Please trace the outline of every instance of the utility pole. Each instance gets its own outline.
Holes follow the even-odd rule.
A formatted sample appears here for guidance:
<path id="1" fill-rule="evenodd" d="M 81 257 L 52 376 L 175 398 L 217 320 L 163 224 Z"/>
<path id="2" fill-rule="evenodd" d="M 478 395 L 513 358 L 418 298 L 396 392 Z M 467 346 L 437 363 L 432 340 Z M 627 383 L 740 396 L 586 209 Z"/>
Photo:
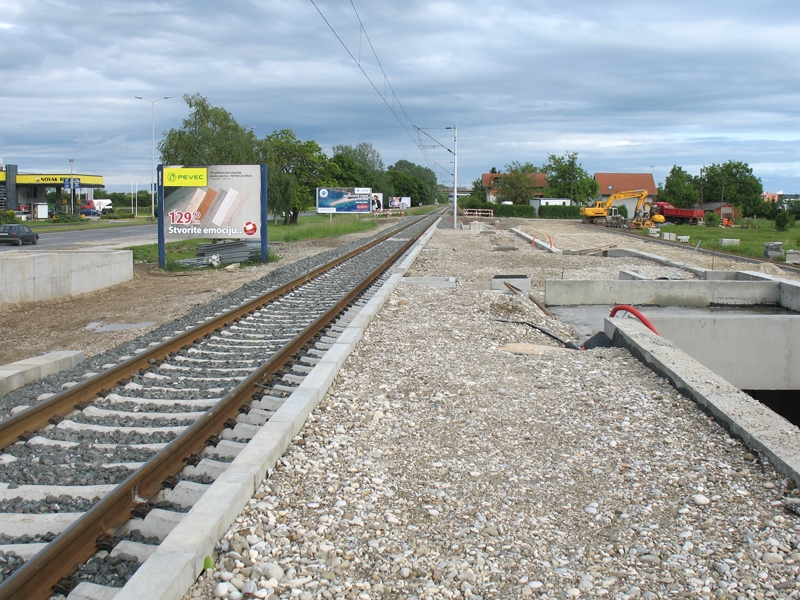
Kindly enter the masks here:
<path id="1" fill-rule="evenodd" d="M 154 106 L 156 102 L 172 98 L 170 97 L 164 97 L 153 100 L 146 98 L 137 96 L 135 99 L 140 99 L 145 100 L 151 103 L 151 117 L 152 139 L 152 149 L 151 172 L 151 182 L 150 186 L 151 198 L 151 219 L 155 216 L 154 210 L 155 204 L 155 141 L 154 118 Z"/>

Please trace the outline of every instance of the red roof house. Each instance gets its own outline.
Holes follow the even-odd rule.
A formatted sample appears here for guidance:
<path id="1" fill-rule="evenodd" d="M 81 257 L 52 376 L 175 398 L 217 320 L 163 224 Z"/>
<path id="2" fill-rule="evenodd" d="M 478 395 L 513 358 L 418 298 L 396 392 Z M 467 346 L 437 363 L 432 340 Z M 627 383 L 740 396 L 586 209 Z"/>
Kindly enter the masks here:
<path id="1" fill-rule="evenodd" d="M 482 186 L 486 191 L 486 203 L 497 203 L 495 184 L 498 179 L 505 175 L 502 173 L 483 173 L 481 179 Z M 542 197 L 544 189 L 547 185 L 546 175 L 542 173 L 528 174 L 528 178 L 534 178 L 536 191 L 534 193 L 534 197 Z"/>

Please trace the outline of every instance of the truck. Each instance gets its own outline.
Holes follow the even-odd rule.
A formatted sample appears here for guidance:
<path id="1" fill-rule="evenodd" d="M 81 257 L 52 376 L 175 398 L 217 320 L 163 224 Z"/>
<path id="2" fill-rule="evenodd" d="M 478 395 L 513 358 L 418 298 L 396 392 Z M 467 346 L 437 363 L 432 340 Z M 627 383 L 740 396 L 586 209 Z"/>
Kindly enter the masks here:
<path id="1" fill-rule="evenodd" d="M 652 218 L 653 222 L 658 223 L 691 224 L 703 224 L 704 210 L 701 208 L 677 208 L 667 202 L 653 202 L 653 209 L 654 214 Z"/>

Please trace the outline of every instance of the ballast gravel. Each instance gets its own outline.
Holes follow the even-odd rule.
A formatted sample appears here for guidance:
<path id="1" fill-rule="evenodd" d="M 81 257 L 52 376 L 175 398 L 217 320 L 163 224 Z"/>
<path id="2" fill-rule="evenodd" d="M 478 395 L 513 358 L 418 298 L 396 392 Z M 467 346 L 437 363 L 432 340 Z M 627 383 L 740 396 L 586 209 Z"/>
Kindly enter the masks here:
<path id="1" fill-rule="evenodd" d="M 457 277 L 457 289 L 436 289 L 402 284 L 381 311 L 294 443 L 217 546 L 214 562 L 185 598 L 353 599 L 402 598 L 436 599 L 571 598 L 797 598 L 800 594 L 800 519 L 784 507 L 784 498 L 797 498 L 795 486 L 659 377 L 622 349 L 565 350 L 558 342 L 530 327 L 495 321 L 501 318 L 535 323 L 575 342 L 570 327 L 544 315 L 528 298 L 491 292 L 489 282 L 492 274 L 531 274 L 534 296 L 543 294 L 542 274 L 590 278 L 599 270 L 646 268 L 656 276 L 667 276 L 674 270 L 638 260 L 540 254 L 506 232 L 489 235 L 438 230 L 408 275 Z M 515 354 L 502 347 L 512 343 L 531 344 L 531 354 Z M 492 252 L 492 244 L 518 245 L 518 252 Z"/>

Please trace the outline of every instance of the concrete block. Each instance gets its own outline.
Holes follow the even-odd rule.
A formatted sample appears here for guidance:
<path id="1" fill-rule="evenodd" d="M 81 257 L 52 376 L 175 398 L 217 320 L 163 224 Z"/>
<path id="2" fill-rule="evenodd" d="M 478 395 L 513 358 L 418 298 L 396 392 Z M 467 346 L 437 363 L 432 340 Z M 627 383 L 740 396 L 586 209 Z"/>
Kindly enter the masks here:
<path id="1" fill-rule="evenodd" d="M 677 236 L 677 241 L 680 243 L 689 243 L 690 237 L 691 236 Z"/>
<path id="2" fill-rule="evenodd" d="M 663 240 L 670 241 L 675 241 L 677 237 L 675 233 L 667 232 L 663 232 L 661 236 Z"/>
<path id="3" fill-rule="evenodd" d="M 85 513 L 64 513 L 28 514 L 0 513 L 0 534 L 11 537 L 44 535 L 50 532 L 59 534 Z"/>
<path id="4" fill-rule="evenodd" d="M 116 531 L 115 535 L 123 536 L 131 531 L 138 529 L 146 537 L 155 537 L 163 541 L 167 536 L 188 514 L 169 511 L 161 509 L 152 509 L 144 519 L 133 519 L 124 524 Z"/>
<path id="5" fill-rule="evenodd" d="M 113 600 L 117 595 L 120 588 L 104 586 L 85 581 L 80 583 L 67 595 L 67 600 Z"/>
<path id="6" fill-rule="evenodd" d="M 546 280 L 545 285 L 545 304 L 549 306 L 568 306 L 602 304 L 614 305 L 635 303 L 645 305 L 670 306 L 757 305 L 778 306 L 780 299 L 781 282 L 776 281 L 764 281 L 758 282 L 674 280 L 665 285 L 664 281 L 570 280 Z"/>
<path id="7" fill-rule="evenodd" d="M 619 273 L 619 280 L 650 280 L 651 278 L 644 276 L 632 271 L 622 270 Z"/>
<path id="8" fill-rule="evenodd" d="M 800 283 L 795 281 L 781 280 L 780 285 L 780 306 L 791 311 L 800 312 Z"/>
<path id="9" fill-rule="evenodd" d="M 20 360 L 0 367 L 0 395 L 4 395 L 33 381 L 60 371 L 72 368 L 84 360 L 85 356 L 84 351 L 55 351 L 41 355 Z"/>
<path id="10" fill-rule="evenodd" d="M 785 262 L 789 264 L 800 264 L 800 251 L 796 250 L 787 250 L 785 254 Z"/>

